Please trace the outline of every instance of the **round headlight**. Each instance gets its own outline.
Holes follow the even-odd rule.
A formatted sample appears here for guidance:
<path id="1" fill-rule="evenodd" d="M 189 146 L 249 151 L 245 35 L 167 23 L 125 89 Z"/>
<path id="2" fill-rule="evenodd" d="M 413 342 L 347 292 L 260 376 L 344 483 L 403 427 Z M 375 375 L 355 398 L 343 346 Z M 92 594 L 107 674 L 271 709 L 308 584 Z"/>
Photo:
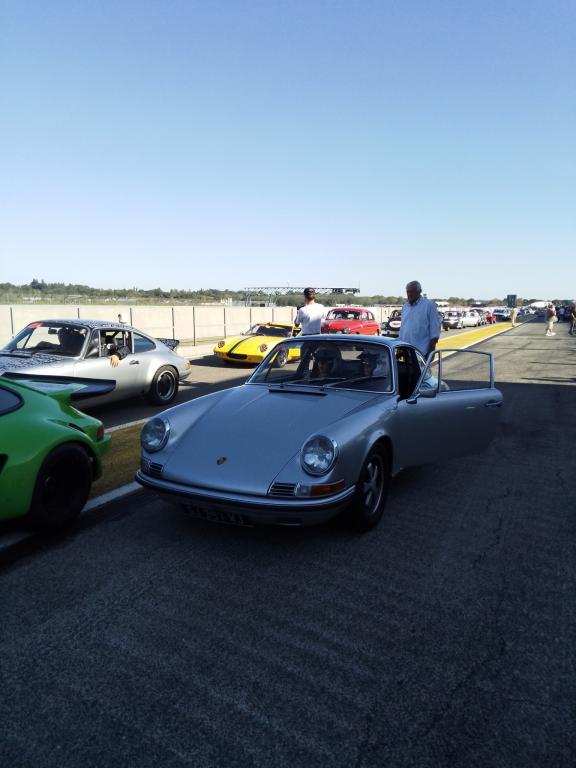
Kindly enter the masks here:
<path id="1" fill-rule="evenodd" d="M 141 445 L 143 449 L 149 452 L 155 452 L 161 450 L 166 444 L 169 438 L 170 432 L 170 426 L 167 421 L 159 417 L 155 417 L 148 421 L 145 425 L 141 433 Z"/>
<path id="2" fill-rule="evenodd" d="M 260 352 L 264 352 L 268 349 L 268 345 L 264 343 L 259 346 L 259 350 Z"/>
<path id="3" fill-rule="evenodd" d="M 337 443 L 324 436 L 318 435 L 309 439 L 304 445 L 301 451 L 301 463 L 304 470 L 308 473 L 314 475 L 322 475 L 328 472 L 334 464 L 337 453 Z"/>

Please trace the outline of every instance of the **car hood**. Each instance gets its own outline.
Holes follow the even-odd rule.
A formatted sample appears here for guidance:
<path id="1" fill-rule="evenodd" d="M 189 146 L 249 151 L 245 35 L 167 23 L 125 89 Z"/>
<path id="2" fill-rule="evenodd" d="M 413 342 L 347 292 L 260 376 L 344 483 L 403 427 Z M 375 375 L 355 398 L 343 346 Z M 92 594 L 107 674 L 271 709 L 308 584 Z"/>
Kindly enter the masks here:
<path id="1" fill-rule="evenodd" d="M 36 353 L 34 354 L 21 351 L 8 352 L 0 349 L 0 375 L 6 371 L 13 371 L 34 370 L 34 372 L 47 371 L 52 371 L 60 368 L 64 366 L 69 366 L 72 361 L 69 357 L 59 355 Z"/>
<path id="2" fill-rule="evenodd" d="M 264 495 L 280 471 L 300 450 L 304 442 L 312 433 L 323 432 L 329 435 L 330 425 L 374 398 L 374 394 L 357 392 L 329 390 L 329 394 L 316 394 L 300 389 L 245 385 L 209 398 L 205 409 L 194 418 L 194 408 L 187 419 L 185 405 L 178 408 L 172 429 L 176 439 L 171 453 L 164 462 L 163 479 L 225 491 Z M 177 436 L 179 429 L 184 429 L 181 437 Z M 166 417 L 172 423 L 169 412 Z"/>

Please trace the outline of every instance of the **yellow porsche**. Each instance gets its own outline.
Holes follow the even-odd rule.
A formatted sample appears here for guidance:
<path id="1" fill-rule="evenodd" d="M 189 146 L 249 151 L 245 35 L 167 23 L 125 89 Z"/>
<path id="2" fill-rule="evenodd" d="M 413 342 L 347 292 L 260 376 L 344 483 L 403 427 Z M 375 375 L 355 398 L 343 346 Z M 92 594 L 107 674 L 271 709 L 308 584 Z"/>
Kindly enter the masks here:
<path id="1" fill-rule="evenodd" d="M 284 339 L 299 335 L 301 329 L 297 329 L 290 323 L 279 323 L 268 322 L 253 324 L 249 329 L 239 336 L 228 337 L 218 342 L 213 351 L 218 358 L 226 362 L 236 362 L 256 365 L 260 363 L 277 344 Z"/>

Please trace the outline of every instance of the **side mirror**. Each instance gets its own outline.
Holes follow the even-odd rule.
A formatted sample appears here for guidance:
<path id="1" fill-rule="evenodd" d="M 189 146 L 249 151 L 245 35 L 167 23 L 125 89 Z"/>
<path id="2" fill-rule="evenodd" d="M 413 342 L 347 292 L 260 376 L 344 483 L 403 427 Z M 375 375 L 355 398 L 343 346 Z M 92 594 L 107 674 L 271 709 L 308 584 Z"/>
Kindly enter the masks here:
<path id="1" fill-rule="evenodd" d="M 409 404 L 417 404 L 418 399 L 422 398 L 427 399 L 432 399 L 436 397 L 437 393 L 437 388 L 423 388 L 425 389 L 418 390 L 409 398 L 405 401 Z"/>

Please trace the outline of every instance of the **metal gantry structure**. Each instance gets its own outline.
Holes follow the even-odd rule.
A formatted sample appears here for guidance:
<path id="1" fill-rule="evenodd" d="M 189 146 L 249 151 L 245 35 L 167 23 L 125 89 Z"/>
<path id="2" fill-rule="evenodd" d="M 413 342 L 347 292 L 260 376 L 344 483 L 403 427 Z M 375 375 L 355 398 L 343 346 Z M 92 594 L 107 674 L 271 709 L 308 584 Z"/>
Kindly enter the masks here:
<path id="1" fill-rule="evenodd" d="M 269 304 L 275 296 L 293 294 L 301 296 L 306 287 L 290 286 L 265 286 L 263 287 L 250 287 L 244 288 L 246 295 L 246 303 L 248 304 L 253 297 L 258 296 L 266 296 Z M 335 294 L 350 294 L 354 295 L 360 292 L 360 288 L 346 287 L 314 287 L 315 292 L 320 295 Z"/>

